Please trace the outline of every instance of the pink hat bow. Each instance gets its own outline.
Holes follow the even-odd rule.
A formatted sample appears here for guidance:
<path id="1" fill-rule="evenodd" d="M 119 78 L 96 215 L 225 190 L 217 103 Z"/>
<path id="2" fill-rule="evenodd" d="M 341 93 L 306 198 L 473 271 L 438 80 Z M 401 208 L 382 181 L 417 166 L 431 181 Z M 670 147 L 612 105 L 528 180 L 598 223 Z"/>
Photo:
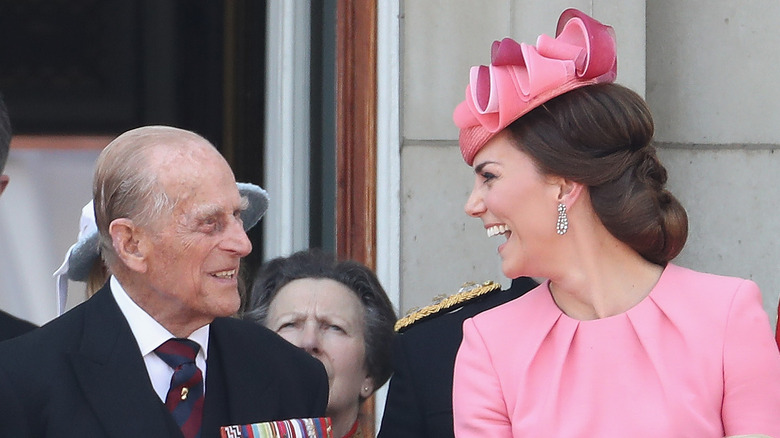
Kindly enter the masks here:
<path id="1" fill-rule="evenodd" d="M 471 166 L 476 154 L 488 140 L 521 116 L 552 98 L 579 87 L 599 83 L 615 81 L 617 69 L 615 36 L 612 28 L 601 23 L 576 9 L 567 9 L 559 17 L 555 39 L 543 34 L 538 37 L 536 46 L 516 42 L 509 38 L 492 43 L 491 64 L 471 67 L 470 81 L 466 89 L 466 99 L 455 108 L 453 119 L 460 131 L 459 142 L 464 160 Z"/>

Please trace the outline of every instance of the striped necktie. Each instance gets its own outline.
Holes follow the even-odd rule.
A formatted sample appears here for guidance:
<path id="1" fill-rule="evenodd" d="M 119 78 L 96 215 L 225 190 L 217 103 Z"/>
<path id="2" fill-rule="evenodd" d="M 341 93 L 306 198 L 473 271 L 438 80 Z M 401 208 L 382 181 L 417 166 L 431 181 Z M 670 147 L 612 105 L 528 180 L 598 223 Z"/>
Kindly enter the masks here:
<path id="1" fill-rule="evenodd" d="M 203 406 L 203 375 L 194 362 L 200 347 L 197 343 L 188 339 L 172 338 L 156 348 L 155 353 L 174 370 L 165 404 L 186 438 L 200 438 Z"/>

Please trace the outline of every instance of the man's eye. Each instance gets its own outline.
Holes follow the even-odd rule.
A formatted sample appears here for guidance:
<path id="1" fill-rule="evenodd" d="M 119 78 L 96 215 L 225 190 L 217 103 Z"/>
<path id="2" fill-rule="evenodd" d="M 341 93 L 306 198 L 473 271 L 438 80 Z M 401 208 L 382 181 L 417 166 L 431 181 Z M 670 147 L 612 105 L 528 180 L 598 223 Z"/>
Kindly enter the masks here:
<path id="1" fill-rule="evenodd" d="M 205 218 L 201 223 L 202 228 L 208 233 L 218 231 L 222 229 L 222 222 L 217 218 Z"/>

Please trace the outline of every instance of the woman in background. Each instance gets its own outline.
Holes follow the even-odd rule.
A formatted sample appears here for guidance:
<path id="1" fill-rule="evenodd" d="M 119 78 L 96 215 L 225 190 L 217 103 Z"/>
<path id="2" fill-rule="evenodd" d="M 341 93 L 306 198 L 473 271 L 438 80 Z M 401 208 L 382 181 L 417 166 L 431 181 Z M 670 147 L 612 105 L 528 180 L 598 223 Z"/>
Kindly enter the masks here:
<path id="1" fill-rule="evenodd" d="M 360 404 L 386 382 L 391 373 L 391 348 L 396 318 L 392 305 L 374 273 L 368 267 L 353 261 L 338 261 L 333 257 L 318 250 L 309 250 L 271 260 L 261 267 L 254 282 L 244 318 L 266 326 L 297 346 L 304 349 L 323 363 L 329 378 L 330 391 L 326 414 L 332 418 L 334 437 L 358 437 Z"/>
<path id="2" fill-rule="evenodd" d="M 465 207 L 467 214 L 482 220 L 489 236 L 504 236 L 498 250 L 506 277 L 530 276 L 549 279 L 522 297 L 464 321 L 464 338 L 456 359 L 453 394 L 455 433 L 457 437 L 672 437 L 720 437 L 759 433 L 780 438 L 780 359 L 757 285 L 751 281 L 696 272 L 671 264 L 686 243 L 688 224 L 685 209 L 665 187 L 667 174 L 652 145 L 653 121 L 646 103 L 633 91 L 612 83 L 616 76 L 616 49 L 613 30 L 577 10 L 568 9 L 559 18 L 555 39 L 542 34 L 534 47 L 507 39 L 493 44 L 491 65 L 472 68 L 466 99 L 454 112 L 462 154 L 475 173 L 474 187 Z"/>

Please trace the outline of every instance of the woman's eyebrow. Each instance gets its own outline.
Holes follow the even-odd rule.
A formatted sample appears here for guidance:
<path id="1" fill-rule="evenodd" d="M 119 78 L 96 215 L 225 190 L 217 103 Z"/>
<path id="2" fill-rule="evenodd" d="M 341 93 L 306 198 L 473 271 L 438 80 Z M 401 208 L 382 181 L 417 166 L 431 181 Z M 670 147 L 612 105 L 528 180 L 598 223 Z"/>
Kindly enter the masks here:
<path id="1" fill-rule="evenodd" d="M 474 172 L 478 174 L 481 173 L 485 166 L 492 163 L 491 161 L 485 161 L 476 166 L 475 165 Z"/>

